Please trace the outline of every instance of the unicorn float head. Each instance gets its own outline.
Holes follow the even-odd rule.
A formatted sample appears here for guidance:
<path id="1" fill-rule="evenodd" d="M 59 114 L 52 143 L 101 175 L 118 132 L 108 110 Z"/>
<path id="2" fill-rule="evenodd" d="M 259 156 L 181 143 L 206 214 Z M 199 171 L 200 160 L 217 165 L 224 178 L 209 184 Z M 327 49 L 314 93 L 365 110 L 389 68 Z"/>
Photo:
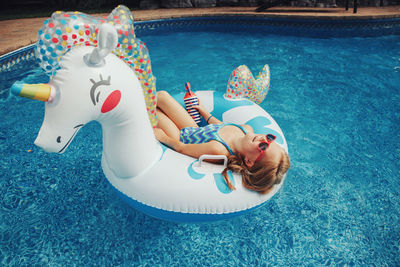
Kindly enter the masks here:
<path id="1" fill-rule="evenodd" d="M 112 53 L 118 45 L 118 34 L 115 28 L 107 22 L 98 27 L 96 39 L 97 47 L 89 46 L 79 46 L 73 47 L 60 58 L 55 74 L 51 76 L 49 83 L 37 85 L 15 84 L 11 90 L 16 95 L 28 97 L 34 99 L 45 101 L 45 114 L 43 124 L 34 143 L 48 152 L 63 153 L 79 130 L 90 121 L 95 120 L 101 124 L 103 133 L 103 158 L 117 177 L 124 178 L 133 177 L 141 173 L 159 159 L 162 151 L 160 144 L 155 139 L 147 110 L 141 82 L 133 69 L 119 57 Z M 142 150 L 147 152 L 138 155 Z"/>

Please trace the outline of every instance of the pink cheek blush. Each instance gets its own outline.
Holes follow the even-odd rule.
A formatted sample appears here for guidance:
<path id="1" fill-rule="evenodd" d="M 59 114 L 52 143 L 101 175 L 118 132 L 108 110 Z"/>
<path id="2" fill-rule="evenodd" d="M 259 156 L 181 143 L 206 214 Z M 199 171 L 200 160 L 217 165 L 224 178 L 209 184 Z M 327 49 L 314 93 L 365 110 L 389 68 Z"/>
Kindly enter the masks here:
<path id="1" fill-rule="evenodd" d="M 103 104 L 101 111 L 102 113 L 106 113 L 114 109 L 119 103 L 121 99 L 121 93 L 119 90 L 115 90 L 109 95 Z"/>

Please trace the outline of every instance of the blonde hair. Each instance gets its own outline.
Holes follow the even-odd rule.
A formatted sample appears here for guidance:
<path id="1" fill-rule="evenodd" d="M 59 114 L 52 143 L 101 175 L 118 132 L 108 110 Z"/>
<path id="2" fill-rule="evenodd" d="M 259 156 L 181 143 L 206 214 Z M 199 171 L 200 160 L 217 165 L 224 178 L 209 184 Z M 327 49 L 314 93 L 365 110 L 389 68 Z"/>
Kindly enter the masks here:
<path id="1" fill-rule="evenodd" d="M 227 166 L 222 173 L 224 178 L 227 185 L 231 190 L 235 190 L 235 188 L 231 182 L 226 171 L 230 170 L 239 174 L 242 176 L 242 183 L 245 188 L 255 191 L 262 194 L 268 193 L 271 188 L 276 184 L 279 184 L 290 167 L 290 160 L 288 155 L 283 149 L 279 162 L 274 162 L 270 161 L 268 162 L 260 162 L 255 164 L 251 167 L 247 167 L 245 163 L 244 157 L 241 155 L 233 155 L 228 157 L 228 162 Z"/>

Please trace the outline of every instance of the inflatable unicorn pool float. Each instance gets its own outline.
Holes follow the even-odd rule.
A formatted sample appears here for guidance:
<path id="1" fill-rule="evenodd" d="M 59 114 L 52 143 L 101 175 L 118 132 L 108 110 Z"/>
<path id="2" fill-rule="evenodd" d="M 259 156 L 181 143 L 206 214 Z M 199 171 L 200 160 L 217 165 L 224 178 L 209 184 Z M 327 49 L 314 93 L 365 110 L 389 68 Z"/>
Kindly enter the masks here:
<path id="1" fill-rule="evenodd" d="M 232 191 L 227 187 L 221 174 L 226 163 L 226 156 L 203 156 L 197 159 L 181 154 L 163 145 L 156 140 L 153 131 L 155 100 L 154 78 L 151 72 L 150 59 L 144 45 L 135 36 L 128 40 L 128 45 L 123 48 L 126 33 L 133 34 L 133 20 L 127 7 L 120 6 L 109 16 L 114 20 L 122 14 L 129 18 L 127 24 L 118 25 L 111 23 L 111 19 L 89 25 L 85 22 L 94 18 L 84 15 L 84 28 L 91 30 L 89 35 L 94 45 L 81 41 L 82 45 L 63 43 L 59 40 L 72 39 L 73 34 L 79 35 L 79 26 L 74 25 L 72 20 L 79 21 L 80 13 L 58 13 L 39 30 L 38 57 L 41 61 L 41 66 L 52 75 L 48 84 L 32 85 L 15 83 L 11 89 L 13 94 L 46 101 L 44 120 L 34 144 L 49 152 L 63 153 L 81 128 L 91 121 L 96 120 L 101 124 L 103 135 L 102 169 L 110 184 L 122 198 L 133 207 L 151 216 L 169 221 L 192 222 L 213 221 L 237 216 L 261 206 L 280 190 L 281 184 L 276 185 L 268 194 L 259 194 L 242 187 L 240 174 L 228 172 L 236 190 Z M 215 117 L 226 122 L 251 125 L 256 133 L 272 133 L 277 136 L 276 142 L 287 151 L 287 146 L 283 133 L 272 117 L 253 101 L 239 97 L 246 94 L 248 87 L 260 86 L 265 90 L 269 85 L 269 72 L 267 66 L 255 80 L 247 68 L 241 67 L 233 72 L 228 83 L 228 91 L 225 95 L 215 91 L 195 91 L 203 104 Z M 211 164 L 203 160 L 209 158 L 224 159 L 224 165 Z M 265 97 L 266 92 L 253 92 L 250 96 L 259 95 L 258 99 Z M 176 99 L 183 105 L 183 94 L 177 94 Z M 126 27 L 124 32 L 119 31 L 117 27 Z"/>

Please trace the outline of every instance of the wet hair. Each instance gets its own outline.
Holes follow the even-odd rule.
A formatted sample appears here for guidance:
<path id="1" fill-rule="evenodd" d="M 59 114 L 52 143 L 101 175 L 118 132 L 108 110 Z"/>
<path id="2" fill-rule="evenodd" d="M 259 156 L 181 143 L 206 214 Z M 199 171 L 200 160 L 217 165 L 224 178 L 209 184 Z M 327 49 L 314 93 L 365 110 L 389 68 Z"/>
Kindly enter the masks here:
<path id="1" fill-rule="evenodd" d="M 281 156 L 279 161 L 277 162 L 270 161 L 266 162 L 258 162 L 251 167 L 247 167 L 244 157 L 241 155 L 232 155 L 228 157 L 228 162 L 227 166 L 222 173 L 225 181 L 227 185 L 231 190 L 235 190 L 235 188 L 231 182 L 226 171 L 230 170 L 239 174 L 242 176 L 242 183 L 245 188 L 255 191 L 262 194 L 268 193 L 271 188 L 276 184 L 279 184 L 290 167 L 290 162 L 288 154 L 282 150 Z"/>

